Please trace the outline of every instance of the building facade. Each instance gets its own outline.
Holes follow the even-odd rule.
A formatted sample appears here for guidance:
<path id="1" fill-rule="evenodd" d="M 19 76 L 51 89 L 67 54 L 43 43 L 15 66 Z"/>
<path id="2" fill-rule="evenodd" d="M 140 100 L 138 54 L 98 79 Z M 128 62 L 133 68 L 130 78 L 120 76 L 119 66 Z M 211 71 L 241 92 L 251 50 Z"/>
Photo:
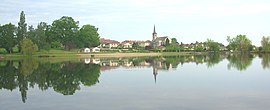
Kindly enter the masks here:
<path id="1" fill-rule="evenodd" d="M 154 24 L 154 29 L 152 34 L 152 38 L 151 47 L 153 48 L 165 46 L 168 44 L 171 44 L 172 42 L 171 38 L 167 36 L 161 37 L 157 37 L 156 28 L 155 30 L 155 26 Z"/>

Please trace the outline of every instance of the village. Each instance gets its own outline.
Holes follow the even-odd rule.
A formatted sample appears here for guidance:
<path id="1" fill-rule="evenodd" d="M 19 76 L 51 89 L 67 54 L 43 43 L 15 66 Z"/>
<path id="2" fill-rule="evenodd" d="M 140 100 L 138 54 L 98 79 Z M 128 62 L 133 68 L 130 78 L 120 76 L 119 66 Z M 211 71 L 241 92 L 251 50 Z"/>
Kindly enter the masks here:
<path id="1" fill-rule="evenodd" d="M 168 36 L 166 36 L 158 37 L 157 34 L 155 26 L 154 27 L 151 40 L 125 40 L 121 42 L 116 40 L 111 39 L 101 38 L 99 39 L 100 43 L 101 44 L 97 47 L 87 48 L 83 48 L 82 47 L 81 52 L 87 53 L 94 52 L 92 53 L 99 52 L 130 52 L 143 51 L 141 52 L 150 51 L 204 51 L 208 50 L 209 47 L 206 44 L 206 42 L 199 42 L 197 41 L 193 43 L 187 44 L 186 44 L 182 42 L 178 43 L 176 38 L 172 38 Z M 224 51 L 229 50 L 223 44 L 219 43 L 219 51 Z M 173 45 L 174 49 L 169 49 L 165 47 L 172 47 Z"/>

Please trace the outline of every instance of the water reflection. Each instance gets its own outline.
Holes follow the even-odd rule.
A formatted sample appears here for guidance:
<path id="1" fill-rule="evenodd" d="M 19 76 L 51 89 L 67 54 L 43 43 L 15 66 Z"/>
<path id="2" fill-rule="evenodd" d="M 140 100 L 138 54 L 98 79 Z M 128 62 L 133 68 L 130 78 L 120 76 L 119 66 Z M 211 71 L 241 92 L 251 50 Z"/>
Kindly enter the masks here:
<path id="1" fill-rule="evenodd" d="M 270 55 L 266 54 L 260 54 L 259 57 L 262 58 L 261 64 L 262 64 L 263 69 L 267 69 L 268 68 L 269 70 L 270 66 Z"/>
<path id="2" fill-rule="evenodd" d="M 178 65 L 184 66 L 186 64 L 205 65 L 209 68 L 213 68 L 214 66 L 218 64 L 225 59 L 230 62 L 227 65 L 227 69 L 235 69 L 241 71 L 245 70 L 251 66 L 252 62 L 256 55 L 248 54 L 235 54 L 231 55 L 221 54 L 210 54 L 208 55 L 195 55 L 179 56 L 157 57 L 145 57 L 123 58 L 93 58 L 81 59 L 76 62 L 72 61 L 56 62 L 52 63 L 41 59 L 31 59 L 31 58 L 19 60 L 12 60 L 0 61 L 0 89 L 4 89 L 12 91 L 18 89 L 21 94 L 22 102 L 26 102 L 27 98 L 27 92 L 29 88 L 37 88 L 43 91 L 47 90 L 51 88 L 56 92 L 60 93 L 64 95 L 73 95 L 76 91 L 80 90 L 81 86 L 92 86 L 99 82 L 98 79 L 102 71 L 107 71 L 121 67 L 122 68 L 151 68 L 155 84 L 157 81 L 157 76 L 160 71 L 168 71 L 175 70 L 178 68 L 182 68 Z M 270 55 L 261 54 L 259 57 L 261 60 L 262 68 L 266 69 L 270 69 Z"/>
<path id="3" fill-rule="evenodd" d="M 227 57 L 227 58 L 229 62 L 228 67 L 228 69 L 235 68 L 240 71 L 246 70 L 251 64 L 254 57 L 254 55 L 248 54 L 234 54 Z"/>
<path id="4" fill-rule="evenodd" d="M 19 88 L 20 94 L 21 92 L 22 101 L 25 102 L 27 98 L 27 92 L 28 88 L 34 88 L 35 84 L 40 90 L 46 90 L 49 88 L 53 88 L 53 90 L 60 93 L 64 95 L 70 95 L 74 94 L 76 90 L 80 90 L 80 85 L 86 86 L 90 86 L 94 85 L 98 82 L 98 78 L 100 75 L 100 65 L 93 64 L 85 65 L 78 62 L 66 62 L 56 63 L 42 62 L 35 59 L 24 59 L 19 61 L 12 61 L 12 60 L 1 62 L 0 71 L 0 89 L 6 89 L 11 91 Z"/>
<path id="5" fill-rule="evenodd" d="M 195 63 L 196 65 L 201 64 L 206 64 L 208 68 L 212 67 L 228 57 L 229 59 L 228 55 L 216 54 L 211 54 L 207 55 L 194 55 L 178 56 L 174 56 L 154 57 L 143 57 L 123 58 L 88 58 L 82 59 L 80 60 L 86 64 L 97 64 L 101 66 L 101 71 L 104 71 L 114 69 L 121 67 L 128 68 L 139 68 L 148 67 L 148 68 L 152 67 L 154 71 L 159 70 L 170 70 L 175 69 L 179 66 L 177 65 L 183 65 L 186 63 Z"/>

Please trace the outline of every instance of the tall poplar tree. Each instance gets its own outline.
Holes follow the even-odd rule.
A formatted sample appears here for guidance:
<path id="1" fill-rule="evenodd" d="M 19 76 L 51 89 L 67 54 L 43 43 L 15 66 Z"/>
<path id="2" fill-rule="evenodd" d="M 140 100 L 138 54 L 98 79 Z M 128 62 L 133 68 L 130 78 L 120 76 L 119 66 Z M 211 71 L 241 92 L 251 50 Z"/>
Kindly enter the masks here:
<path id="1" fill-rule="evenodd" d="M 21 51 L 21 47 L 20 43 L 23 39 L 24 38 L 26 37 L 27 31 L 27 25 L 25 21 L 25 15 L 23 10 L 20 15 L 20 21 L 18 23 L 18 31 L 17 38 L 17 42 L 19 45 L 19 53 Z"/>

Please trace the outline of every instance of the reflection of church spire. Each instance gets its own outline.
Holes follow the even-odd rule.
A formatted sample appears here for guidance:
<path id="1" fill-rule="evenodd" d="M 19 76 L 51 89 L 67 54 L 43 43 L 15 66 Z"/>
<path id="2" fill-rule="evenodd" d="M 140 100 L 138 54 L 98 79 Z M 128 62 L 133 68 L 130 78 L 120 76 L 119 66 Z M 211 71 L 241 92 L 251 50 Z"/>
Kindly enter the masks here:
<path id="1" fill-rule="evenodd" d="M 156 80 L 158 79 L 156 79 L 158 72 L 157 73 L 157 68 L 153 67 L 153 73 L 155 82 L 156 84 Z"/>

